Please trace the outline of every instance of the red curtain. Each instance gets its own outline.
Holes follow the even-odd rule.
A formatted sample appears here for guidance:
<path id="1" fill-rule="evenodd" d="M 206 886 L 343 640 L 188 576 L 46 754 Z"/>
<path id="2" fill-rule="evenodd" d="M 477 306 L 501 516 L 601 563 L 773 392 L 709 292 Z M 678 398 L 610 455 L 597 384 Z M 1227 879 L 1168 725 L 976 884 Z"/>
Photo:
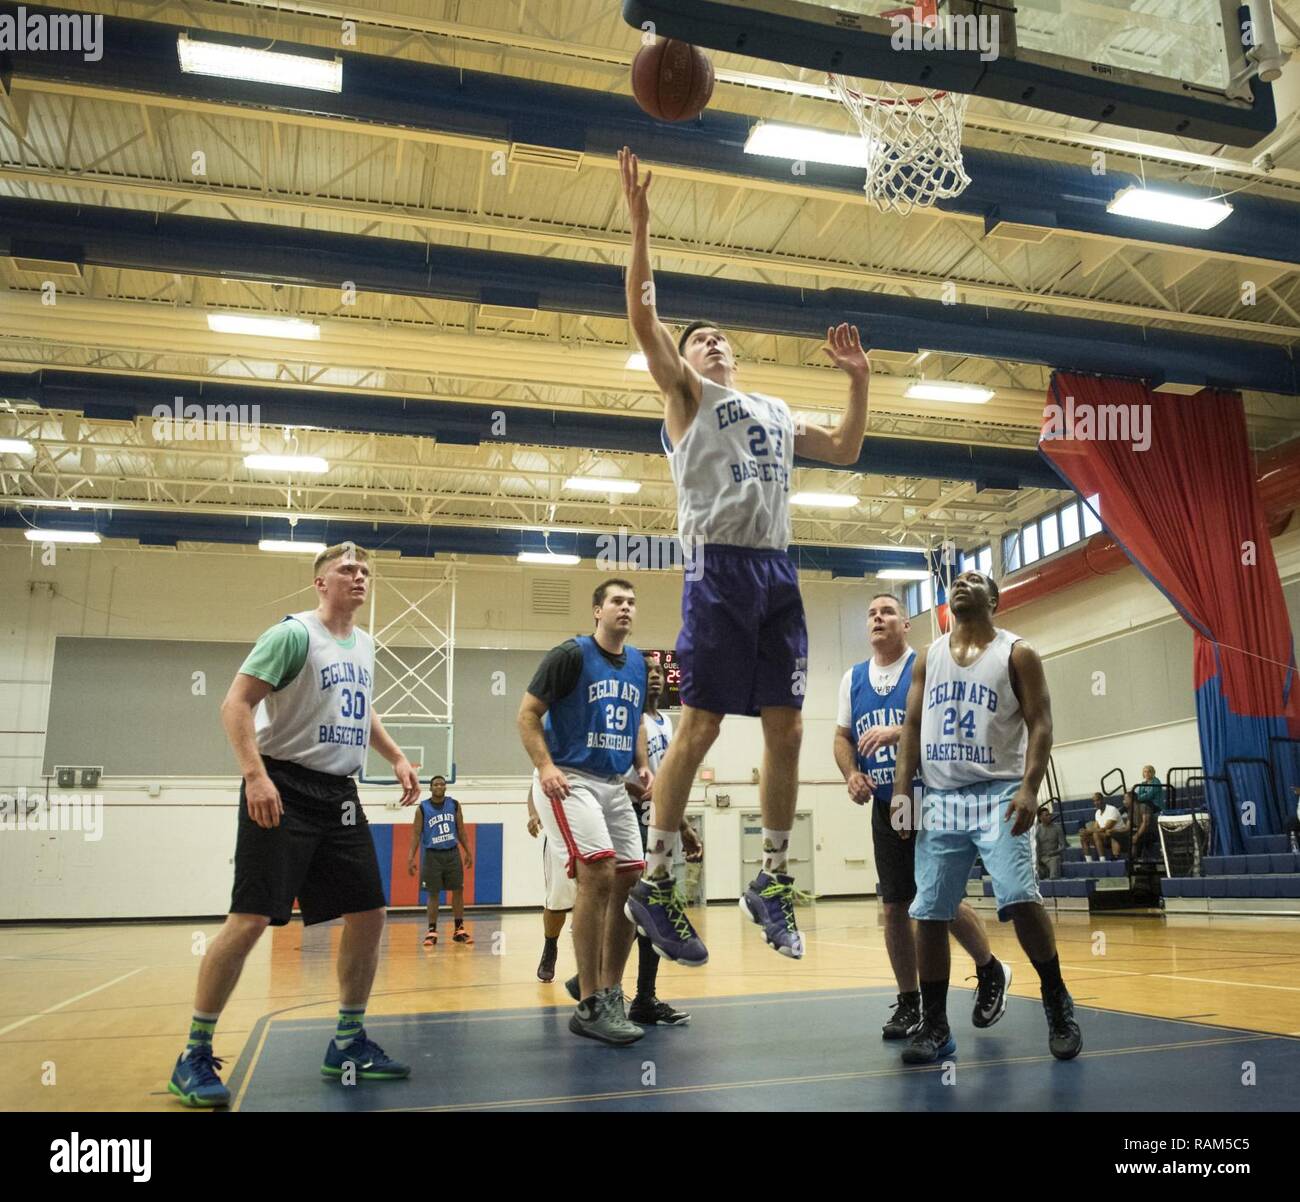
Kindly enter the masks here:
<path id="1" fill-rule="evenodd" d="M 1300 691 L 1293 687 L 1294 661 L 1290 624 L 1255 477 L 1240 395 L 1207 389 L 1192 398 L 1158 394 L 1139 382 L 1056 373 L 1052 380 L 1039 449 L 1065 480 L 1084 497 L 1099 495 L 1099 516 L 1109 533 L 1194 629 L 1196 689 L 1213 682 L 1226 707 L 1228 726 L 1207 732 L 1202 711 L 1203 766 L 1208 774 L 1230 756 L 1269 754 L 1268 743 L 1274 733 L 1300 737 Z M 1267 720 L 1243 746 L 1238 719 Z"/>

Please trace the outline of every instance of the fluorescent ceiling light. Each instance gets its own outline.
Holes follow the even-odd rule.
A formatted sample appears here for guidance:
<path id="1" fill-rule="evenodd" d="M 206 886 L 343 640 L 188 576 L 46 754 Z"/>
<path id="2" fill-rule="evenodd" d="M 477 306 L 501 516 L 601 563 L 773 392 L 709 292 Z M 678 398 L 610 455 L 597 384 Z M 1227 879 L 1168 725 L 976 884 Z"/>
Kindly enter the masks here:
<path id="1" fill-rule="evenodd" d="M 330 59 L 192 39 L 185 33 L 180 33 L 177 44 L 179 63 L 183 72 L 339 93 L 342 89 L 342 60 L 338 55 Z"/>
<path id="2" fill-rule="evenodd" d="M 941 382 L 917 382 L 909 386 L 904 393 L 906 399 L 939 401 L 951 403 L 984 404 L 995 395 L 995 390 L 971 385 Z"/>
<path id="3" fill-rule="evenodd" d="M 254 470 L 297 472 L 313 474 L 322 474 L 328 472 L 330 465 L 325 459 L 315 456 L 283 455 L 249 454 L 244 459 L 245 466 Z"/>
<path id="4" fill-rule="evenodd" d="M 647 372 L 649 371 L 646 355 L 642 352 L 635 352 L 630 355 L 625 365 L 625 369 Z"/>
<path id="5" fill-rule="evenodd" d="M 208 314 L 207 319 L 208 327 L 213 332 L 242 335 L 285 338 L 299 340 L 319 340 L 321 328 L 316 324 L 295 319 L 254 317 L 238 314 Z"/>
<path id="6" fill-rule="evenodd" d="M 1195 199 L 1162 190 L 1131 186 L 1120 190 L 1107 206 L 1107 211 L 1119 215 L 1201 230 L 1214 228 L 1233 212 L 1233 206 L 1221 200 Z"/>
<path id="7" fill-rule="evenodd" d="M 261 551 L 312 554 L 318 554 L 326 550 L 326 544 L 317 542 L 285 540 L 281 539 L 264 538 L 259 540 L 258 546 Z"/>
<path id="8" fill-rule="evenodd" d="M 580 564 L 580 556 L 575 555 L 545 552 L 520 551 L 517 557 L 517 563 L 542 564 L 556 566 L 564 565 L 569 566 Z"/>
<path id="9" fill-rule="evenodd" d="M 567 489 L 598 493 L 610 493 L 633 494 L 638 493 L 642 486 L 641 482 L 619 478 L 591 476 L 576 476 L 565 479 L 563 487 Z"/>
<path id="10" fill-rule="evenodd" d="M 835 133 L 811 127 L 794 126 L 764 121 L 755 126 L 749 135 L 744 148 L 746 153 L 770 157 L 865 168 L 867 164 L 867 146 L 862 136 Z"/>
<path id="11" fill-rule="evenodd" d="M 29 529 L 24 532 L 27 539 L 33 542 L 92 544 L 99 544 L 102 540 L 98 533 L 86 531 L 64 531 L 33 529 Z"/>
<path id="12" fill-rule="evenodd" d="M 881 570 L 876 573 L 877 578 L 886 580 L 909 581 L 924 581 L 930 578 L 929 570 L 915 569 L 889 568 Z"/>
<path id="13" fill-rule="evenodd" d="M 790 497 L 790 504 L 804 506 L 830 508 L 851 508 L 856 506 L 861 502 L 858 497 L 842 494 L 834 494 L 811 492 L 798 492 Z"/>
<path id="14" fill-rule="evenodd" d="M 907 546 L 891 544 L 869 544 L 863 546 L 863 549 L 869 550 L 889 552 L 923 553 L 926 548 L 915 546 Z"/>
<path id="15" fill-rule="evenodd" d="M 7 453 L 25 455 L 34 453 L 34 446 L 28 440 L 0 438 L 0 453 Z"/>

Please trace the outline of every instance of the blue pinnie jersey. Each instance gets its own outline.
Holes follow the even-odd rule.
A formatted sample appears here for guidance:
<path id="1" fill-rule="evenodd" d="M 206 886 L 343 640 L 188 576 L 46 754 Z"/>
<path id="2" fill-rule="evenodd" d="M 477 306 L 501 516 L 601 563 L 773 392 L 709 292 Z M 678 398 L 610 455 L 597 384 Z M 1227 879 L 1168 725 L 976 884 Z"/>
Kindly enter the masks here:
<path id="1" fill-rule="evenodd" d="M 883 695 L 877 692 L 870 682 L 869 659 L 854 666 L 850 682 L 850 702 L 854 747 L 865 731 L 874 726 L 902 725 L 906 716 L 906 705 L 916 656 L 912 653 L 889 693 Z M 898 749 L 897 744 L 878 748 L 870 757 L 864 757 L 855 751 L 858 769 L 869 778 L 877 792 L 883 786 L 893 786 Z"/>
<path id="2" fill-rule="evenodd" d="M 445 851 L 454 849 L 458 841 L 457 809 L 455 799 L 445 795 L 441 806 L 435 805 L 430 797 L 421 801 L 422 820 L 421 841 L 422 848 L 426 850 Z"/>
<path id="3" fill-rule="evenodd" d="M 626 646 L 624 667 L 616 668 L 600 651 L 591 635 L 576 638 L 583 655 L 582 671 L 577 685 L 568 695 L 553 702 L 543 718 L 543 730 L 551 757 L 558 766 L 573 768 L 600 777 L 622 777 L 633 764 L 637 737 L 642 721 L 645 697 L 646 667 L 643 655 L 634 647 Z"/>

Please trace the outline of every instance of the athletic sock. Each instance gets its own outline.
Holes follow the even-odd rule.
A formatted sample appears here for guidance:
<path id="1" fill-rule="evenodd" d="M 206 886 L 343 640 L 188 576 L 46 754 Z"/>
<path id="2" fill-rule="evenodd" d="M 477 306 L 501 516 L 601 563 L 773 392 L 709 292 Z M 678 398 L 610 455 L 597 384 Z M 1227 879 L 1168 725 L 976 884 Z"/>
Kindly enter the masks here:
<path id="1" fill-rule="evenodd" d="M 555 953 L 558 949 L 558 938 L 554 937 L 544 936 L 544 953 Z"/>
<path id="2" fill-rule="evenodd" d="M 1064 984 L 1061 975 L 1060 969 L 1059 952 L 1049 960 L 1041 962 L 1030 959 L 1040 978 L 1041 983 L 1044 990 L 1053 990 L 1062 988 Z"/>
<path id="3" fill-rule="evenodd" d="M 215 1026 L 220 1013 L 208 1014 L 196 1011 L 192 1017 L 190 1032 L 186 1046 L 186 1053 L 198 1046 L 211 1046 Z"/>
<path id="4" fill-rule="evenodd" d="M 339 1007 L 338 1025 L 334 1039 L 335 1046 L 340 1050 L 344 1050 L 351 1044 L 362 1029 L 364 1024 L 365 1007 Z"/>
<path id="5" fill-rule="evenodd" d="M 792 830 L 780 831 L 762 828 L 763 847 L 764 851 L 763 871 L 770 875 L 787 872 L 789 844 Z"/>
<path id="6" fill-rule="evenodd" d="M 660 957 L 655 953 L 653 943 L 647 936 L 638 936 L 638 971 L 636 997 L 648 999 L 655 997 Z"/>
<path id="7" fill-rule="evenodd" d="M 914 991 L 900 992 L 898 996 L 900 1001 L 904 1004 L 910 1004 L 919 1007 L 921 1004 L 921 994 L 919 990 Z"/>
<path id="8" fill-rule="evenodd" d="M 948 1023 L 946 1012 L 946 1001 L 949 985 L 948 980 L 931 981 L 920 981 L 920 994 L 925 1018 L 935 1024 L 946 1027 Z"/>
<path id="9" fill-rule="evenodd" d="M 646 878 L 653 882 L 664 880 L 672 877 L 672 860 L 676 850 L 679 833 L 651 827 L 648 831 L 647 842 L 647 859 Z"/>
<path id="10" fill-rule="evenodd" d="M 990 959 L 985 966 L 976 965 L 977 977 L 983 977 L 991 975 L 1001 967 L 1000 962 L 995 955 L 991 955 Z"/>

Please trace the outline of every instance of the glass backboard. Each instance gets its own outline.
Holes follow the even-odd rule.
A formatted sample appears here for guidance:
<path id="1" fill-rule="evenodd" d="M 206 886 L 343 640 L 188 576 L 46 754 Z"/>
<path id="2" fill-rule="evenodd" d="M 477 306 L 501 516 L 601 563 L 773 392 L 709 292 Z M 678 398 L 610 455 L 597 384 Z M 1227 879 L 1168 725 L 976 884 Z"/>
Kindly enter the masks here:
<path id="1" fill-rule="evenodd" d="M 911 22 L 885 16 L 910 6 L 886 0 L 622 0 L 627 23 L 712 49 L 842 74 L 973 94 L 1111 124 L 1251 147 L 1277 125 L 1271 86 L 1254 79 L 1241 31 L 1237 0 L 1008 0 L 939 0 L 939 20 L 949 44 L 939 47 L 935 36 L 917 38 Z"/>

